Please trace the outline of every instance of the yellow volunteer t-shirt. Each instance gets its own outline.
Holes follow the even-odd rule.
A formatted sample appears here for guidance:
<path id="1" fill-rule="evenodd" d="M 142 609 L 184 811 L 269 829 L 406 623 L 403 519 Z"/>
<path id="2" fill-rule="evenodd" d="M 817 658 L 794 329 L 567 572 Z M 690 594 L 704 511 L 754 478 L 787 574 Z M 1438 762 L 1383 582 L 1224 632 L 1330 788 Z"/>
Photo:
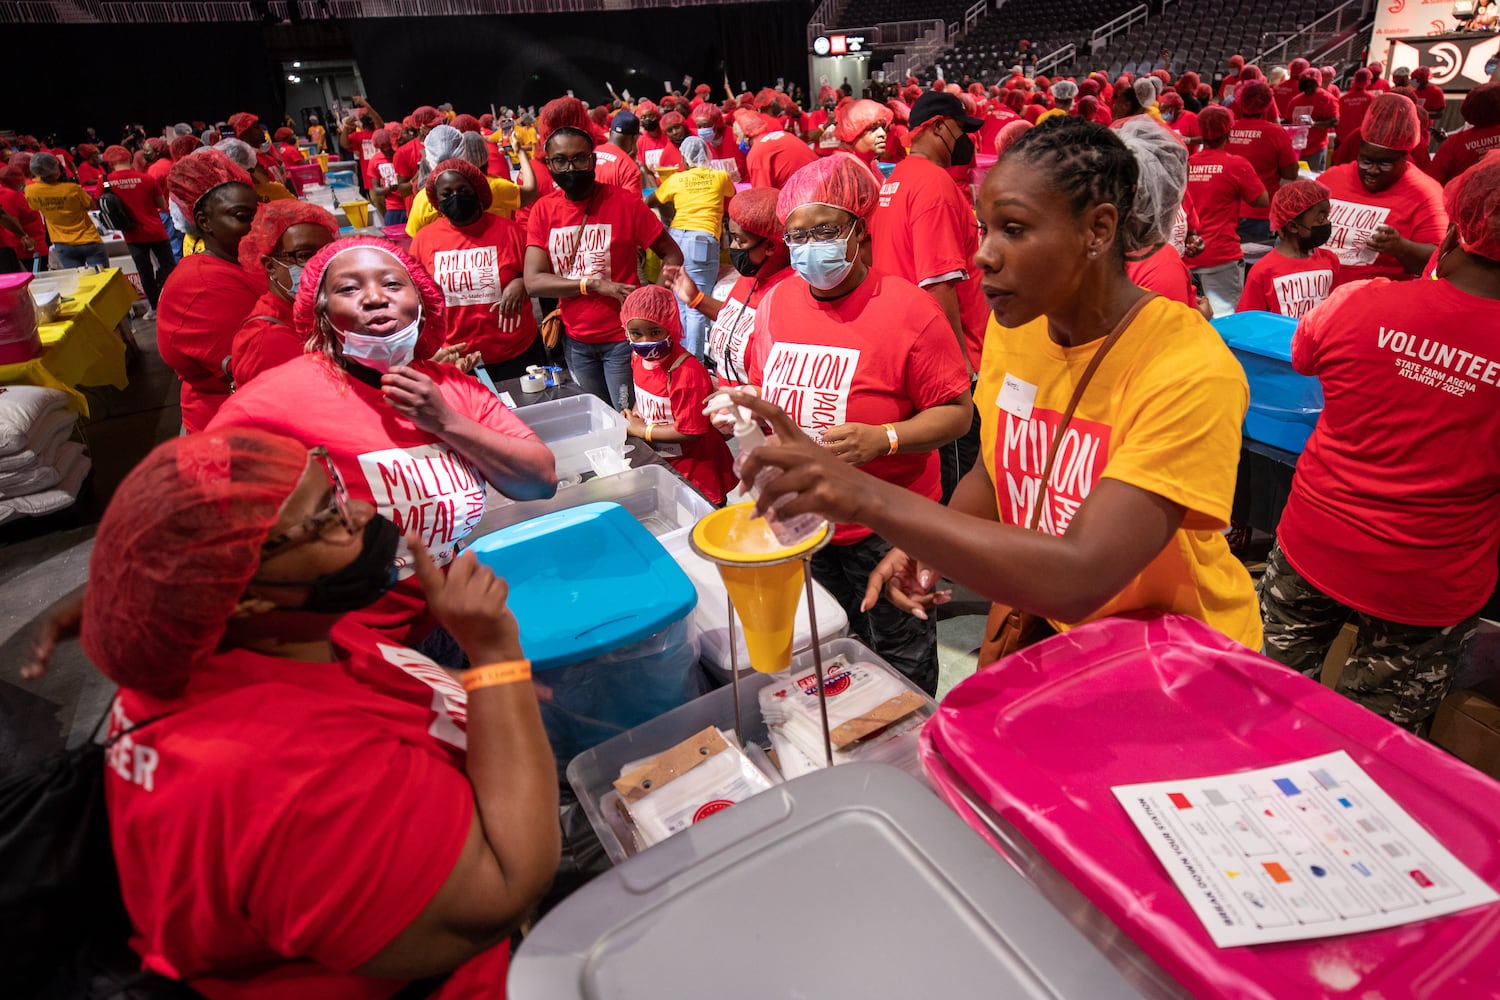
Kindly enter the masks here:
<path id="1" fill-rule="evenodd" d="M 520 188 L 511 181 L 489 176 L 488 180 L 492 194 L 492 206 L 486 211 L 510 219 L 520 206 Z M 407 235 L 414 237 L 423 227 L 441 217 L 437 209 L 431 205 L 424 187 L 416 192 L 406 225 Z"/>
<path id="2" fill-rule="evenodd" d="M 530 155 L 534 153 L 538 140 L 538 132 L 534 126 L 526 126 L 516 125 L 513 130 L 514 142 Z"/>
<path id="3" fill-rule="evenodd" d="M 103 242 L 88 213 L 93 203 L 91 197 L 78 184 L 70 182 L 48 183 L 39 180 L 24 188 L 24 195 L 31 207 L 42 215 L 45 221 L 50 242 L 71 245 L 77 245 Z"/>
<path id="4" fill-rule="evenodd" d="M 725 199 L 733 197 L 736 189 L 727 172 L 706 167 L 697 167 L 689 170 L 680 170 L 661 182 L 655 193 L 657 200 L 664 204 L 673 204 L 676 209 L 671 228 L 709 233 L 718 239 L 721 230 Z"/>
<path id="5" fill-rule="evenodd" d="M 1106 356 L 1088 386 L 1060 446 L 1038 528 L 1060 537 L 1099 479 L 1110 478 L 1166 498 L 1186 508 L 1185 520 L 1173 539 L 1139 576 L 1086 620 L 1143 608 L 1188 614 L 1258 651 L 1263 637 L 1257 600 L 1248 572 L 1230 552 L 1222 531 L 1227 526 L 1235 487 L 1248 389 L 1243 370 L 1214 330 L 1195 309 L 1158 297 L 1144 308 Z M 1103 339 L 1069 350 L 1049 339 L 1045 317 L 1017 329 L 1001 328 L 992 317 L 986 334 L 981 373 L 974 395 L 982 416 L 981 456 L 995 486 L 1001 522 L 1028 526 L 1053 436 L 1075 387 Z M 1008 375 L 1018 383 L 1002 392 Z"/>

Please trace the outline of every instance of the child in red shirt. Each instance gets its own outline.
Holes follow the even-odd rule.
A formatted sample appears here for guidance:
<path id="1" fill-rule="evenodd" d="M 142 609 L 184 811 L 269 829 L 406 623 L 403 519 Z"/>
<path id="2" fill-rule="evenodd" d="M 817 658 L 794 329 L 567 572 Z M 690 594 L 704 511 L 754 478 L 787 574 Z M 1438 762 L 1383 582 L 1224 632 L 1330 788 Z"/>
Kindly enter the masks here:
<path id="1" fill-rule="evenodd" d="M 632 348 L 631 360 L 636 407 L 625 411 L 628 435 L 646 441 L 714 504 L 721 504 L 737 479 L 732 469 L 733 459 L 724 439 L 703 413 L 704 401 L 715 391 L 705 366 L 681 345 L 682 329 L 676 297 L 664 287 L 648 285 L 637 288 L 625 299 L 619 315 Z"/>
<path id="2" fill-rule="evenodd" d="M 1339 278 L 1339 257 L 1321 246 L 1331 235 L 1329 190 L 1315 181 L 1299 180 L 1281 187 L 1270 205 L 1270 224 L 1279 237 L 1274 251 L 1260 259 L 1249 271 L 1236 311 L 1261 310 L 1297 318 L 1304 316 L 1327 297 Z"/>

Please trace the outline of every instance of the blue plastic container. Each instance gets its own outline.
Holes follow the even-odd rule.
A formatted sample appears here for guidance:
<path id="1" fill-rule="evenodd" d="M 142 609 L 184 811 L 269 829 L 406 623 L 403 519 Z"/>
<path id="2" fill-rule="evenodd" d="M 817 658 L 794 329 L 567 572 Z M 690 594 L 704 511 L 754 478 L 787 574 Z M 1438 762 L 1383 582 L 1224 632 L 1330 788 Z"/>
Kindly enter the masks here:
<path id="1" fill-rule="evenodd" d="M 532 663 L 535 683 L 548 690 L 541 701 L 543 717 L 561 775 L 571 757 L 703 694 L 705 683 L 697 667 L 698 647 L 688 619 L 697 602 L 697 591 L 683 570 L 641 523 L 620 504 L 601 502 L 558 511 L 484 535 L 470 546 L 480 561 L 510 583 L 509 606 L 519 622 L 522 647 Z"/>
<path id="2" fill-rule="evenodd" d="M 1246 310 L 1211 322 L 1244 368 L 1249 385 L 1250 400 L 1243 431 L 1247 438 L 1291 452 L 1300 454 L 1322 411 L 1324 402 L 1321 386 L 1317 378 L 1296 373 L 1291 364 L 1291 340 L 1297 324 L 1297 319 L 1268 312 Z"/>

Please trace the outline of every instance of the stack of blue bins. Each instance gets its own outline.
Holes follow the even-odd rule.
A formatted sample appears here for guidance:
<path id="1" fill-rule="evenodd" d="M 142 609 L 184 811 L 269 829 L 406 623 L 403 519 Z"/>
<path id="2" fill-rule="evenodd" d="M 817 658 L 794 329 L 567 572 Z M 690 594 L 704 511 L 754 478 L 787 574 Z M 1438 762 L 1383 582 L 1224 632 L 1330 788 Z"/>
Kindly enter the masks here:
<path id="1" fill-rule="evenodd" d="M 698 643 L 688 621 L 698 595 L 687 575 L 648 530 L 618 503 L 598 502 L 550 513 L 483 536 L 470 546 L 481 563 L 509 582 L 509 606 L 519 623 L 522 649 L 531 661 L 544 721 L 561 776 L 573 756 L 704 694 L 706 686 L 698 661 Z"/>
<path id="2" fill-rule="evenodd" d="M 1243 428 L 1245 438 L 1300 455 L 1322 411 L 1324 403 L 1321 385 L 1315 377 L 1300 375 L 1293 369 L 1291 361 L 1291 341 L 1297 325 L 1296 319 L 1268 312 L 1246 310 L 1211 322 L 1244 369 L 1249 385 L 1249 405 Z"/>

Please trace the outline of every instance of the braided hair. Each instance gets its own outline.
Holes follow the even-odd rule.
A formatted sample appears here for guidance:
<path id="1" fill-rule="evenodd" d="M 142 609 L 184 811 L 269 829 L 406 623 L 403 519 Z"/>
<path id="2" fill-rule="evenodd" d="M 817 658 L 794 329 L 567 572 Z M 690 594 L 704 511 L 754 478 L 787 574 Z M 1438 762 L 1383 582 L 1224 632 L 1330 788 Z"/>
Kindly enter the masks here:
<path id="1" fill-rule="evenodd" d="M 1068 199 L 1076 218 L 1093 205 L 1113 204 L 1119 215 L 1113 247 L 1122 254 L 1132 248 L 1126 245 L 1127 222 L 1131 217 L 1140 170 L 1135 157 L 1111 128 L 1072 116 L 1054 116 L 1026 133 L 1007 150 L 1003 159 L 1014 159 L 1035 168 L 1047 178 L 1050 184 Z"/>

